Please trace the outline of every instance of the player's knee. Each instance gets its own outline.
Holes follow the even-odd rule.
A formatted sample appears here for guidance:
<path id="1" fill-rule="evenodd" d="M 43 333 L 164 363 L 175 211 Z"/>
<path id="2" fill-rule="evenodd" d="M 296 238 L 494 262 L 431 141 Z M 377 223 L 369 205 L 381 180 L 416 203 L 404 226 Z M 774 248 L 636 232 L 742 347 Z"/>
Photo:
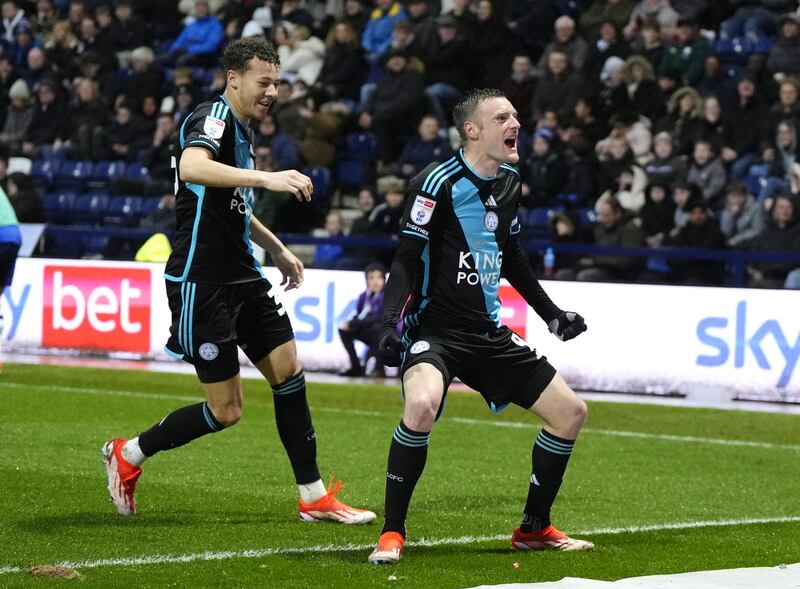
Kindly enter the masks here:
<path id="1" fill-rule="evenodd" d="M 211 407 L 211 410 L 216 420 L 226 428 L 233 426 L 241 419 L 242 413 L 242 409 L 240 405 L 236 404 L 226 404 L 226 405 Z"/>
<path id="2" fill-rule="evenodd" d="M 581 427 L 585 421 L 588 414 L 588 408 L 585 402 L 581 399 L 576 397 L 575 402 L 571 404 L 570 418 L 573 427 L 577 429 Z"/>
<path id="3" fill-rule="evenodd" d="M 416 431 L 429 431 L 432 427 L 435 421 L 439 406 L 439 399 L 434 396 L 420 395 L 411 400 L 407 400 L 404 420 L 409 428 Z"/>

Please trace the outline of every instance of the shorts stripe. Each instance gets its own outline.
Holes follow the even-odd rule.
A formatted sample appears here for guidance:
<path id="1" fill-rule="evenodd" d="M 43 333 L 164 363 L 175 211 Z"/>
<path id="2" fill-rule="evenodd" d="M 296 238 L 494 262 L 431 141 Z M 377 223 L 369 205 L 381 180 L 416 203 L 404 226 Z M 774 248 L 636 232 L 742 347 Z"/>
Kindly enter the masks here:
<path id="1" fill-rule="evenodd" d="M 179 344 L 186 354 L 186 344 L 184 335 L 185 323 L 186 301 L 186 291 L 187 283 L 185 282 L 181 284 L 181 309 L 178 326 L 178 336 Z"/>
<path id="2" fill-rule="evenodd" d="M 188 319 L 188 346 L 189 344 L 188 352 L 190 356 L 192 356 L 193 344 L 193 325 L 194 305 L 197 283 L 189 283 L 190 300 L 189 304 Z"/>

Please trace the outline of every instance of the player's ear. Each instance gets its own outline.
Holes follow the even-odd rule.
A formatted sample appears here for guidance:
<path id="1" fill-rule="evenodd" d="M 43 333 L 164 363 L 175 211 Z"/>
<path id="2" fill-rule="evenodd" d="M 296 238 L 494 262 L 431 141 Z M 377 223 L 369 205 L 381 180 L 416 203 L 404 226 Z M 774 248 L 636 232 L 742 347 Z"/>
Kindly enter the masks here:
<path id="1" fill-rule="evenodd" d="M 239 77 L 236 72 L 236 71 L 231 69 L 226 72 L 227 80 L 227 85 L 234 89 L 238 89 L 239 81 Z"/>
<path id="2" fill-rule="evenodd" d="M 465 121 L 464 125 L 464 129 L 467 136 L 470 140 L 478 140 L 479 136 L 479 126 L 471 121 Z"/>

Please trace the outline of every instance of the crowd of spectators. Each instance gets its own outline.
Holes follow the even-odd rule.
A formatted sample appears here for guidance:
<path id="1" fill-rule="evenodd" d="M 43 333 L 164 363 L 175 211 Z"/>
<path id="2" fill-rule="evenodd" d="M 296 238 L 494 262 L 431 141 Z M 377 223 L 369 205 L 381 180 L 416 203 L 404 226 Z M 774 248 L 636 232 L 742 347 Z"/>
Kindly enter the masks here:
<path id="1" fill-rule="evenodd" d="M 321 198 L 310 208 L 285 195 L 259 192 L 256 213 L 276 231 L 392 237 L 397 233 L 406 183 L 430 162 L 446 160 L 457 146 L 449 109 L 470 86 L 500 87 L 519 111 L 523 214 L 548 209 L 551 241 L 621 246 L 735 249 L 800 252 L 797 196 L 800 190 L 800 10 L 795 0 L 236 0 L 4 0 L 0 40 L 0 177 L 21 221 L 44 219 L 37 187 L 22 173 L 5 174 L 8 158 L 141 162 L 150 172 L 147 180 L 121 180 L 110 190 L 162 198 L 162 206 L 146 220 L 147 227 L 167 227 L 174 215 L 172 156 L 178 151 L 178 130 L 184 117 L 199 103 L 224 91 L 225 76 L 218 66 L 225 46 L 240 36 L 263 35 L 277 44 L 283 77 L 270 116 L 256 126 L 255 165 L 264 171 L 313 166 L 335 170 L 349 133 L 369 133 L 376 138 L 375 159 L 366 164 L 355 211 L 330 210 L 330 199 Z M 584 280 L 652 280 L 722 285 L 727 277 L 722 262 L 599 255 L 564 255 L 557 256 L 557 278 Z M 335 250 L 330 247 L 318 251 L 317 266 L 362 268 L 371 261 L 390 262 L 390 250 Z M 772 287 L 797 284 L 792 265 L 753 263 L 748 266 L 749 284 Z"/>

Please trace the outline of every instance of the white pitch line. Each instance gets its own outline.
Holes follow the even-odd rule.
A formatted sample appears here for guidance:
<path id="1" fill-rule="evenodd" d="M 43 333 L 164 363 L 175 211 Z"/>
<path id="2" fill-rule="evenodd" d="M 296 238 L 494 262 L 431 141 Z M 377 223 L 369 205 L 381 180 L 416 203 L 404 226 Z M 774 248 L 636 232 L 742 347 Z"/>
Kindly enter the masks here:
<path id="1" fill-rule="evenodd" d="M 55 565 L 78 569 L 91 569 L 105 567 L 120 567 L 163 564 L 190 563 L 200 561 L 218 561 L 234 559 L 247 559 L 296 554 L 320 554 L 363 551 L 373 548 L 374 544 L 328 544 L 305 547 L 283 547 L 254 549 L 238 551 L 212 551 L 175 555 L 161 555 L 77 561 L 63 561 Z M 787 516 L 783 517 L 734 519 L 681 522 L 612 528 L 604 528 L 570 531 L 575 536 L 615 535 L 629 533 L 641 533 L 692 529 L 708 527 L 725 527 L 762 524 L 800 522 L 800 516 Z M 471 544 L 509 540 L 509 533 L 502 534 L 437 538 L 422 538 L 416 541 L 409 541 L 406 546 L 417 547 L 460 546 Z M 28 568 L 17 566 L 0 566 L 0 575 L 26 572 Z"/>
<path id="2" fill-rule="evenodd" d="M 800 451 L 800 445 L 725 439 L 625 431 L 584 428 L 581 433 L 601 435 L 690 443 L 700 443 L 727 446 Z M 53 386 L 49 385 L 32 385 L 20 383 L 0 383 L 0 389 L 38 389 L 48 392 L 52 391 L 66 393 L 88 394 L 98 396 L 104 396 L 199 402 L 205 399 L 200 396 L 174 395 L 133 391 L 97 389 L 85 387 Z M 470 425 L 478 425 L 519 429 L 534 429 L 540 426 L 535 422 L 518 422 L 495 420 L 486 420 L 458 417 L 449 417 L 446 421 Z M 395 413 L 316 406 L 314 411 L 355 415 L 370 417 L 395 417 Z"/>

